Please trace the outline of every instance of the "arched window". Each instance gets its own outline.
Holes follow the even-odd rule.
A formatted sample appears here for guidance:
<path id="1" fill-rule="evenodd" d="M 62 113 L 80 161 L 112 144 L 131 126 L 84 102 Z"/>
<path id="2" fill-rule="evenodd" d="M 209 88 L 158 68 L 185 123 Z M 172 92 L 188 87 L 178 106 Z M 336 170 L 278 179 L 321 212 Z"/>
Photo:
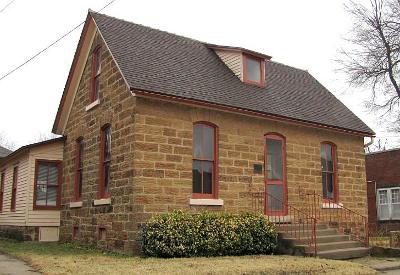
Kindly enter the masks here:
<path id="1" fill-rule="evenodd" d="M 287 211 L 286 207 L 287 199 L 286 172 L 286 141 L 285 137 L 277 133 L 269 133 L 265 135 L 265 173 L 266 195 L 266 214 L 274 216 L 282 215 L 286 215 Z"/>
<path id="2" fill-rule="evenodd" d="M 192 180 L 193 186 L 193 198 L 217 198 L 217 177 L 216 173 L 217 169 L 217 154 L 218 150 L 217 145 L 217 129 L 215 125 L 205 122 L 199 122 L 194 124 L 193 133 L 193 176 Z"/>
<path id="3" fill-rule="evenodd" d="M 321 160 L 322 182 L 322 188 L 323 198 L 328 200 L 337 201 L 338 197 L 337 182 L 337 173 L 336 171 L 337 165 L 336 161 L 337 157 L 336 151 L 336 147 L 333 143 L 327 142 L 323 142 L 321 145 Z"/>

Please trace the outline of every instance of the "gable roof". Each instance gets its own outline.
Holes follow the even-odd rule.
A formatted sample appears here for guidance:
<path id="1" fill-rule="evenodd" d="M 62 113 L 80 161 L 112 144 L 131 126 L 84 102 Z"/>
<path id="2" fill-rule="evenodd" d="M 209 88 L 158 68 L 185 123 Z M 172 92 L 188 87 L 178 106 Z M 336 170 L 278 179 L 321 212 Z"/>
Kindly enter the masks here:
<path id="1" fill-rule="evenodd" d="M 11 153 L 12 153 L 12 151 L 8 149 L 1 146 L 0 147 L 0 158 L 1 158 L 5 157 Z"/>
<path id="2" fill-rule="evenodd" d="M 130 89 L 139 95 L 141 91 L 199 102 L 231 107 L 251 112 L 303 122 L 313 123 L 368 136 L 374 135 L 374 132 L 312 76 L 306 71 L 298 69 L 272 61 L 267 59 L 265 73 L 266 87 L 262 88 L 244 83 L 229 69 L 211 48 L 215 46 L 192 39 L 143 26 L 90 11 L 89 13 L 108 47 Z M 56 127 L 56 120 L 53 131 Z"/>
<path id="3" fill-rule="evenodd" d="M 23 146 L 12 152 L 6 156 L 2 158 L 0 158 L 0 166 L 15 158 L 16 157 L 26 153 L 31 149 L 39 146 L 56 143 L 59 142 L 63 142 L 65 141 L 65 137 L 59 137 L 55 138 L 30 144 Z"/>

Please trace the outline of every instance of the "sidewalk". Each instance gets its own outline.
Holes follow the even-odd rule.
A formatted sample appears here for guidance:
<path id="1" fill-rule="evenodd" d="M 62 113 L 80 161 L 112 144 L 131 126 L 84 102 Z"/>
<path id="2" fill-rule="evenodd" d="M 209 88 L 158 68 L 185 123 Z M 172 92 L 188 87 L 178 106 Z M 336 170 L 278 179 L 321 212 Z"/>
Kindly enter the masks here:
<path id="1" fill-rule="evenodd" d="M 396 262 L 384 262 L 379 264 L 371 265 L 370 267 L 385 274 L 400 274 L 400 260 Z"/>
<path id="2" fill-rule="evenodd" d="M 3 275 L 37 275 L 42 274 L 36 271 L 31 267 L 29 265 L 22 261 L 4 254 L 0 254 L 0 274 Z"/>
<path id="3" fill-rule="evenodd" d="M 383 273 L 384 274 L 400 274 L 400 259 L 398 258 L 384 257 L 374 257 L 369 256 L 361 258 L 355 259 L 350 260 L 350 261 L 359 263 L 370 267 L 371 268 Z"/>

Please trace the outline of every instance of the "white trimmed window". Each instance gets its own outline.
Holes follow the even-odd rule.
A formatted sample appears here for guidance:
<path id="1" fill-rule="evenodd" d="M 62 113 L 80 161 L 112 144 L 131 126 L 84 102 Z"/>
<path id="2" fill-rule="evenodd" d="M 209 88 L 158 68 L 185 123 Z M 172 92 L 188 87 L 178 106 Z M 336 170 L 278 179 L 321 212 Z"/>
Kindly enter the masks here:
<path id="1" fill-rule="evenodd" d="M 377 212 L 379 220 L 400 220 L 400 187 L 394 187 L 396 188 L 391 188 L 377 189 L 377 199 L 376 197 L 377 205 Z"/>

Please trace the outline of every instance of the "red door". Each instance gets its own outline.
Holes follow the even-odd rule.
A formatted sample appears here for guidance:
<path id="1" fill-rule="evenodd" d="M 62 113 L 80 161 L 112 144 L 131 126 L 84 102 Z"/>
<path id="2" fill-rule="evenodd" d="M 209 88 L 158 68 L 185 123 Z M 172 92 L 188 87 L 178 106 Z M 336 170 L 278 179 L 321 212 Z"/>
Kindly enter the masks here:
<path id="1" fill-rule="evenodd" d="M 266 135 L 265 142 L 265 185 L 266 195 L 265 214 L 269 216 L 283 216 L 287 214 L 287 198 L 286 175 L 286 157 L 285 138 L 278 134 L 272 133 Z"/>

